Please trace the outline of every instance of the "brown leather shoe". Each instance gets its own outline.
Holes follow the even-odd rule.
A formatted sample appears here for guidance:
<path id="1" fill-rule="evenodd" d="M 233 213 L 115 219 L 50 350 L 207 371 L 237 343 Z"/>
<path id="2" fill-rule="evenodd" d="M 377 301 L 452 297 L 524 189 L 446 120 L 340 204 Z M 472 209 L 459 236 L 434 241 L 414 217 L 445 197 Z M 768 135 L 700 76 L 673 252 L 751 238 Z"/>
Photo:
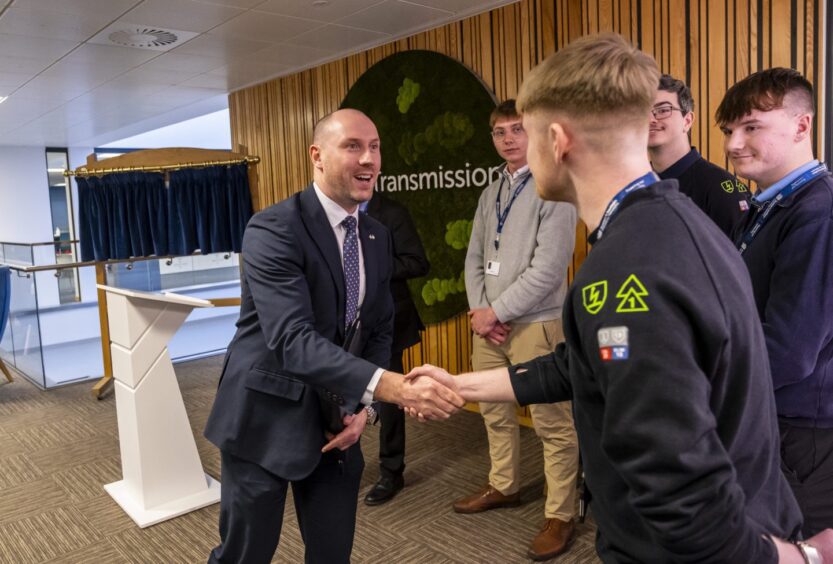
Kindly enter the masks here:
<path id="1" fill-rule="evenodd" d="M 466 514 L 477 513 L 501 507 L 515 507 L 520 505 L 520 496 L 519 492 L 509 495 L 505 495 L 488 484 L 484 488 L 473 494 L 458 500 L 453 504 L 453 508 L 456 513 L 461 513 Z"/>
<path id="2" fill-rule="evenodd" d="M 533 540 L 530 548 L 527 554 L 532 560 L 538 561 L 542 561 L 550 559 L 566 551 L 574 538 L 575 532 L 575 525 L 572 519 L 566 522 L 553 518 L 546 520 L 543 528 Z"/>

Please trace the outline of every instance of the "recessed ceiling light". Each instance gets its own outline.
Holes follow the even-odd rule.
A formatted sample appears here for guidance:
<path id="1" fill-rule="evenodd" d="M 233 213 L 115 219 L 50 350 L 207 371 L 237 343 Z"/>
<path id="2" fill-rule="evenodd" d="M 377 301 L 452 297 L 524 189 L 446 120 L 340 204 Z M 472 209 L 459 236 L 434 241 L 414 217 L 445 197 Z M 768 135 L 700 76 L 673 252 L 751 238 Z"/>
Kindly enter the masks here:
<path id="1" fill-rule="evenodd" d="M 311 4 L 315 7 L 321 7 L 325 6 L 329 4 L 329 0 L 314 0 Z"/>

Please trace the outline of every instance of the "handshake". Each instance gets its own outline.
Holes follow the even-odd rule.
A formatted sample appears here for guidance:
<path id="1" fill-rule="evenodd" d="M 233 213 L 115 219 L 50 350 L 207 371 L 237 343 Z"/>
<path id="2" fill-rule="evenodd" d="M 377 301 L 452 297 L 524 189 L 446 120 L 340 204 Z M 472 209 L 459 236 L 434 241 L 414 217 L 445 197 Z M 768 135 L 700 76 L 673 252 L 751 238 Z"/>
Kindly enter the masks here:
<path id="1" fill-rule="evenodd" d="M 404 376 L 388 371 L 384 372 L 375 390 L 374 399 L 397 404 L 411 416 L 418 417 L 421 421 L 446 419 L 464 406 L 466 400 L 461 396 L 455 378 L 443 369 L 426 364 L 413 370 Z"/>

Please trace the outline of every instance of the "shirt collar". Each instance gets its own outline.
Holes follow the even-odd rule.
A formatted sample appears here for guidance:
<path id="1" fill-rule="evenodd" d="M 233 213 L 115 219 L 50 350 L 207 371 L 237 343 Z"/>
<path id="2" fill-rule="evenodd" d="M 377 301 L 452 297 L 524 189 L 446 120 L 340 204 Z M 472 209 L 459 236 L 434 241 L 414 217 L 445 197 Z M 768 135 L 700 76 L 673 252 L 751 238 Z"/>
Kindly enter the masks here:
<path id="1" fill-rule="evenodd" d="M 691 147 L 691 150 L 685 155 L 665 170 L 657 174 L 662 179 L 678 178 L 690 167 L 701 158 L 700 154 L 695 147 Z"/>
<path id="2" fill-rule="evenodd" d="M 331 227 L 335 229 L 349 215 L 351 215 L 356 218 L 357 223 L 359 218 L 359 208 L 357 207 L 352 214 L 349 214 L 339 205 L 323 193 L 317 183 L 313 182 L 313 186 L 316 194 L 324 210 Z"/>
<path id="3" fill-rule="evenodd" d="M 501 172 L 506 178 L 510 183 L 515 183 L 530 173 L 528 164 L 518 169 L 513 173 L 509 173 L 508 168 L 504 163 L 503 169 L 502 167 Z"/>
<path id="4" fill-rule="evenodd" d="M 765 202 L 773 198 L 786 186 L 803 174 L 819 165 L 819 161 L 815 159 L 795 169 L 766 189 L 760 192 L 754 196 L 754 201 L 759 203 L 761 202 Z"/>

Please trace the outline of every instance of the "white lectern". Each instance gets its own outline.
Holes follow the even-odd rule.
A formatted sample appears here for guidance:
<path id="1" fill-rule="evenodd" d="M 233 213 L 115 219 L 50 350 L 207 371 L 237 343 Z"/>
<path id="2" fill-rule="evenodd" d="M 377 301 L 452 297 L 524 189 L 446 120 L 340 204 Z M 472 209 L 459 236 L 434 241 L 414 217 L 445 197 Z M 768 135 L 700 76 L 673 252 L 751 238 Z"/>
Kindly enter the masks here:
<path id="1" fill-rule="evenodd" d="M 220 483 L 204 473 L 167 347 L 168 342 L 195 307 L 213 307 L 209 301 L 173 294 L 159 294 L 122 289 L 99 285 L 106 293 L 123 479 L 103 487 L 140 527 L 146 527 L 217 502 L 220 498 Z"/>

